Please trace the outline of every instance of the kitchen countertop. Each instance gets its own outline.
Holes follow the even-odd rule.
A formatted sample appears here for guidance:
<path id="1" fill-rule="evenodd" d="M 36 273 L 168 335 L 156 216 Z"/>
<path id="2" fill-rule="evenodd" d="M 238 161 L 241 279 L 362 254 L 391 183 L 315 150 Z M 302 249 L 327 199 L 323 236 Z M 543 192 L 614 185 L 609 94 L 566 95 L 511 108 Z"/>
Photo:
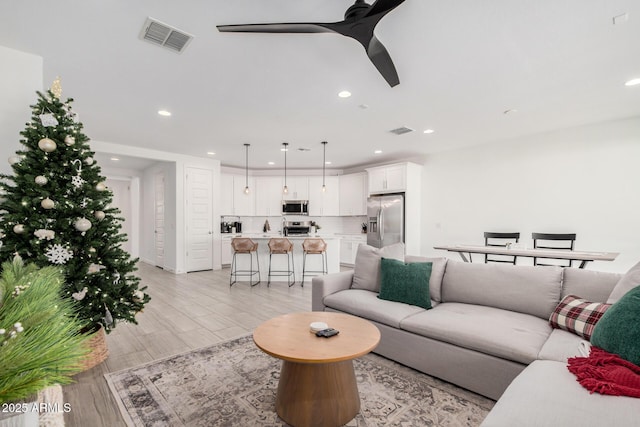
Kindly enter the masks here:
<path id="1" fill-rule="evenodd" d="M 234 234 L 230 233 L 221 233 L 222 237 L 246 237 L 258 240 L 267 239 L 272 238 L 285 237 L 291 240 L 302 240 L 308 238 L 321 238 L 327 240 L 341 239 L 340 235 L 334 234 L 324 234 L 318 233 L 314 236 L 301 236 L 297 235 L 283 236 L 277 233 L 238 233 Z"/>

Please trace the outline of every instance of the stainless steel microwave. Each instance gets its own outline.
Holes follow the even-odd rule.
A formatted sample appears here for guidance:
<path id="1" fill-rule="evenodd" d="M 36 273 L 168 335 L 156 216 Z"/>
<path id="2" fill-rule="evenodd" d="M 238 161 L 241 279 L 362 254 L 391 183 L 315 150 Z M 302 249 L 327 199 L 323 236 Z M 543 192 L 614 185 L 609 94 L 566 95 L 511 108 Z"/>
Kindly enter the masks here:
<path id="1" fill-rule="evenodd" d="M 282 205 L 282 215 L 308 215 L 308 200 L 283 200 Z"/>

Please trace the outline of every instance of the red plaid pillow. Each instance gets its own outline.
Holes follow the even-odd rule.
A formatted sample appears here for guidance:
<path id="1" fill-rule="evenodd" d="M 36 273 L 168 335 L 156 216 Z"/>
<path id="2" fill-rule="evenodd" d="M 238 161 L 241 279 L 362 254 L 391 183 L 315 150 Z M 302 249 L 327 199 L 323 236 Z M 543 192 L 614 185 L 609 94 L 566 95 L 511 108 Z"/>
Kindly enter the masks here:
<path id="1" fill-rule="evenodd" d="M 567 295 L 558 305 L 550 317 L 549 322 L 552 327 L 562 329 L 576 334 L 590 341 L 593 330 L 597 322 L 612 304 L 590 302 L 574 295 Z"/>

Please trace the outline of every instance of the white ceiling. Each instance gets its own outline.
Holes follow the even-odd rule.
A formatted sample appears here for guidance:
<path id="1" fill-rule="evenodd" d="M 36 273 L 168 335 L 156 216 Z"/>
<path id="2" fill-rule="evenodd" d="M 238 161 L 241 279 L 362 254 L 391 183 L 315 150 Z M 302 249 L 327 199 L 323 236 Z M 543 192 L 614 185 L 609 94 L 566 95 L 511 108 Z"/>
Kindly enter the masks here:
<path id="1" fill-rule="evenodd" d="M 624 87 L 625 81 L 640 76 L 640 0 L 548 0 L 526 1 L 500 0 L 407 0 L 382 20 L 375 31 L 392 56 L 402 83 L 394 88 L 387 86 L 356 41 L 334 34 L 245 34 L 219 33 L 214 25 L 271 22 L 328 22 L 341 20 L 352 0 L 217 0 L 180 2 L 169 0 L 99 0 L 3 1 L 0 16 L 0 45 L 43 56 L 46 87 L 59 75 L 62 79 L 64 96 L 73 97 L 87 136 L 96 140 L 204 157 L 211 150 L 224 166 L 245 166 L 244 143 L 251 143 L 249 166 L 253 168 L 283 167 L 282 141 L 289 141 L 288 168 L 321 168 L 321 141 L 327 140 L 327 158 L 336 169 L 400 159 L 580 125 L 640 115 L 640 86 Z M 148 15 L 196 36 L 181 55 L 138 39 Z M 404 125 L 417 131 L 399 137 L 387 131 Z M 350 99 L 339 99 L 336 94 L 345 88 L 354 94 Z M 613 25 L 614 16 L 628 13 L 627 21 Z M 161 107 L 174 114 L 169 119 L 156 114 Z M 429 127 L 436 131 L 429 136 L 422 132 Z M 518 112 L 502 114 L 511 108 Z"/>

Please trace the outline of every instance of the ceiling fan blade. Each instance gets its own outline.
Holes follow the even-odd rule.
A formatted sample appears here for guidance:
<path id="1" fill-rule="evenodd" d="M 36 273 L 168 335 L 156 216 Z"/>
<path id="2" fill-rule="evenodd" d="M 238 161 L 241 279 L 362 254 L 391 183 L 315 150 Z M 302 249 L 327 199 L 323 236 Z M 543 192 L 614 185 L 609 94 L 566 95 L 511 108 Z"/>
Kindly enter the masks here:
<path id="1" fill-rule="evenodd" d="M 374 36 L 373 36 L 367 49 L 367 54 L 371 61 L 391 87 L 398 85 L 400 83 L 398 75 L 392 60 L 388 52 L 382 43 Z"/>
<path id="2" fill-rule="evenodd" d="M 377 14 L 383 13 L 385 14 L 391 11 L 397 7 L 406 0 L 376 0 L 371 6 L 367 12 L 366 16 L 371 16 Z"/>
<path id="3" fill-rule="evenodd" d="M 229 25 L 218 25 L 217 28 L 220 32 L 237 32 L 260 33 L 313 33 L 334 32 L 330 27 L 333 24 L 315 23 L 268 23 L 266 24 L 251 24 Z"/>

